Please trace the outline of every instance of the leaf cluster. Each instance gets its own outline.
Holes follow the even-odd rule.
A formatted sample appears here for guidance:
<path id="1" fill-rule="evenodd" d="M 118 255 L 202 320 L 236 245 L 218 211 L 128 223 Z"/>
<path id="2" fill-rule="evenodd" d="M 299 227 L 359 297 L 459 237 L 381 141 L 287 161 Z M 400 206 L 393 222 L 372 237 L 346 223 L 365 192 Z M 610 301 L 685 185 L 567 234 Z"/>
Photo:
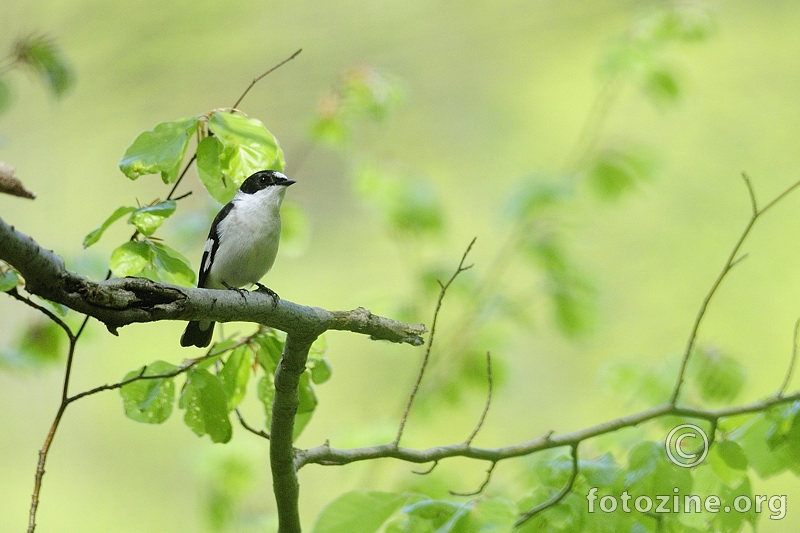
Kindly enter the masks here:
<path id="1" fill-rule="evenodd" d="M 182 375 L 184 381 L 177 399 L 177 407 L 185 411 L 184 422 L 198 436 L 208 435 L 213 442 L 227 442 L 232 438 L 233 430 L 229 415 L 244 401 L 251 378 L 257 379 L 256 396 L 262 405 L 265 418 L 264 427 L 270 427 L 272 404 L 274 393 L 274 372 L 282 351 L 286 336 L 270 328 L 262 328 L 254 334 L 239 341 L 228 340 L 216 344 L 208 354 L 182 367 L 160 360 L 154 362 L 141 369 L 129 372 L 123 377 L 120 391 L 126 416 L 135 421 L 152 424 L 163 424 L 171 415 L 176 405 L 176 379 Z M 311 419 L 318 402 L 313 387 L 328 380 L 331 374 L 330 366 L 324 358 L 326 348 L 324 338 L 315 344 L 308 368 L 301 379 L 299 394 L 300 403 L 295 422 L 295 439 Z"/>
<path id="2" fill-rule="evenodd" d="M 7 112 L 13 101 L 14 94 L 10 80 L 10 73 L 15 70 L 27 70 L 33 73 L 55 98 L 63 97 L 75 83 L 75 75 L 72 68 L 54 39 L 45 35 L 34 34 L 19 38 L 14 42 L 7 57 L 0 61 L 0 114 Z"/>

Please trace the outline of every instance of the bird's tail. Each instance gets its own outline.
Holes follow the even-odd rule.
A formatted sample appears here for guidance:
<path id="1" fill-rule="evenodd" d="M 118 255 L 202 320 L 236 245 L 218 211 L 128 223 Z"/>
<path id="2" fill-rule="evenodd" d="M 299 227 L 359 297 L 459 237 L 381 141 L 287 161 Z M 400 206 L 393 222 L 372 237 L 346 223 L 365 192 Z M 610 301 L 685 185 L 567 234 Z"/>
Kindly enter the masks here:
<path id="1" fill-rule="evenodd" d="M 190 321 L 187 326 L 180 340 L 180 343 L 182 347 L 195 346 L 201 348 L 208 346 L 210 344 L 212 337 L 215 323 L 210 321 Z"/>

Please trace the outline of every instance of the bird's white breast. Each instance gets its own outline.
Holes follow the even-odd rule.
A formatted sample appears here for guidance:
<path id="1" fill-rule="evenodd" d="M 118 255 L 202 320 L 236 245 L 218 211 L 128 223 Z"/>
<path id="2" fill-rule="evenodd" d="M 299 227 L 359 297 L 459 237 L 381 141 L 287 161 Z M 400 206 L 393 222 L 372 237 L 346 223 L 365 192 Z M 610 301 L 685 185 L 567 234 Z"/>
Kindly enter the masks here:
<path id="1" fill-rule="evenodd" d="M 259 191 L 253 194 L 238 193 L 234 199 L 234 207 L 218 225 L 219 247 L 214 255 L 206 287 L 223 288 L 223 282 L 235 287 L 243 287 L 257 282 L 267 273 L 274 263 L 278 251 L 281 229 L 280 206 L 285 194 L 285 187 L 275 187 Z"/>

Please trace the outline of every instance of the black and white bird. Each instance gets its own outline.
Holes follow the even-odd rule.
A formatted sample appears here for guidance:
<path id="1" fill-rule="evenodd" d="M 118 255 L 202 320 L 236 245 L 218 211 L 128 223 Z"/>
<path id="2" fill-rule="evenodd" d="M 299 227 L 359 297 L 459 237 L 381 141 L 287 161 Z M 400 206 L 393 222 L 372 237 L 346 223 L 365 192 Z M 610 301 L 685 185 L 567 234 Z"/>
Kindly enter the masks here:
<path id="1" fill-rule="evenodd" d="M 277 294 L 259 284 L 259 280 L 269 271 L 275 260 L 279 245 L 281 230 L 280 209 L 287 187 L 296 182 L 278 171 L 263 170 L 253 174 L 244 181 L 232 200 L 222 208 L 213 221 L 203 252 L 198 280 L 198 288 L 228 289 L 238 289 L 247 285 L 255 284 L 272 295 L 277 303 Z M 210 344 L 214 328 L 214 321 L 190 321 L 180 340 L 182 346 L 206 347 Z"/>

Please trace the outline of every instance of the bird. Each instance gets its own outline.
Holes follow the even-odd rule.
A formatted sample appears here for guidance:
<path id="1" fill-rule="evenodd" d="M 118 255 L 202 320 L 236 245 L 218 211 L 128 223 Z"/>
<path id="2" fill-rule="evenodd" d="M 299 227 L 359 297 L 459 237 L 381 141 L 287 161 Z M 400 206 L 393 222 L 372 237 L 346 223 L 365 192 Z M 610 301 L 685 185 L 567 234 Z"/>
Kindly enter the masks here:
<path id="1" fill-rule="evenodd" d="M 201 288 L 242 290 L 245 285 L 257 285 L 259 289 L 271 295 L 276 306 L 279 298 L 273 291 L 260 284 L 260 279 L 272 268 L 278 251 L 281 231 L 280 208 L 288 187 L 296 182 L 280 172 L 272 170 L 261 170 L 248 177 L 242 184 L 232 200 L 221 209 L 212 222 L 202 256 L 197 287 Z M 181 346 L 205 347 L 210 344 L 214 328 L 214 321 L 189 321 L 180 341 Z"/>

